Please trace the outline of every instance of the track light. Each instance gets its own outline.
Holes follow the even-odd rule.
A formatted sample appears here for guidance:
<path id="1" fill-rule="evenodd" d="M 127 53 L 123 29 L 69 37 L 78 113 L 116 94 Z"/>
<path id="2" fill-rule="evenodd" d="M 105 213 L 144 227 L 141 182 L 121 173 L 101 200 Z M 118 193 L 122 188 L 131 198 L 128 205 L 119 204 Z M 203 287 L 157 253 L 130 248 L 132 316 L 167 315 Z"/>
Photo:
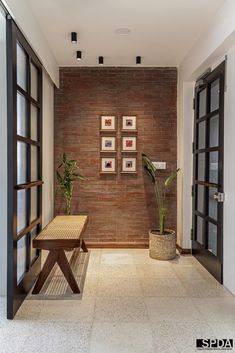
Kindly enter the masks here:
<path id="1" fill-rule="evenodd" d="M 99 56 L 99 65 L 103 65 L 104 64 L 104 60 L 103 56 Z"/>
<path id="2" fill-rule="evenodd" d="M 77 51 L 77 59 L 79 62 L 82 58 L 82 52 L 81 51 Z"/>
<path id="3" fill-rule="evenodd" d="M 136 64 L 139 65 L 141 64 L 141 56 L 136 56 Z"/>
<path id="4" fill-rule="evenodd" d="M 77 33 L 75 32 L 71 32 L 71 42 L 74 44 L 78 43 L 77 42 Z"/>

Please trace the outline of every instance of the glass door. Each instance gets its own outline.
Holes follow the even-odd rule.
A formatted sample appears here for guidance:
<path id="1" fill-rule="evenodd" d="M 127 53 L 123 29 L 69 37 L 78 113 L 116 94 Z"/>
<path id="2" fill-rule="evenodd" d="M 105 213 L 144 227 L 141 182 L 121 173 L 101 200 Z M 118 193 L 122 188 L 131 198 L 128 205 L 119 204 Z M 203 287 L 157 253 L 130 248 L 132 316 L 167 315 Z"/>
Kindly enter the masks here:
<path id="1" fill-rule="evenodd" d="M 193 150 L 194 156 L 193 204 L 193 239 L 192 246 L 193 254 L 212 275 L 222 284 L 223 244 L 223 201 L 224 197 L 223 190 L 223 137 L 224 115 L 224 87 L 225 61 L 204 78 L 197 82 L 195 90 L 195 114 L 194 137 L 194 146 Z"/>
<path id="2" fill-rule="evenodd" d="M 25 39 L 13 21 L 9 18 L 7 22 L 8 64 L 8 182 L 8 271 L 7 316 L 11 320 L 31 288 L 40 270 L 40 253 L 32 248 L 32 241 L 41 229 L 42 187 L 42 85 L 42 68 L 41 64 Z"/>

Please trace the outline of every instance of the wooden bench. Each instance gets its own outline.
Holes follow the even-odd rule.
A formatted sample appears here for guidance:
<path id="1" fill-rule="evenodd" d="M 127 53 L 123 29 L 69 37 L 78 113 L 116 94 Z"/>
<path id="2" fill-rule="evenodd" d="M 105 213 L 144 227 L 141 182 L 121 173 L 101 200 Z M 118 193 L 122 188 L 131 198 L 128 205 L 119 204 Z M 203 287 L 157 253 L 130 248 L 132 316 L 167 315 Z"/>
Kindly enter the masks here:
<path id="1" fill-rule="evenodd" d="M 66 279 L 73 293 L 80 293 L 80 291 L 64 251 L 72 251 L 76 248 L 81 248 L 84 252 L 88 251 L 82 237 L 88 221 L 88 216 L 84 215 L 80 215 L 78 216 L 56 216 L 42 231 L 33 241 L 33 247 L 38 249 L 49 250 L 49 253 L 44 265 L 40 273 L 32 293 L 34 294 L 38 294 L 42 288 L 55 263 L 58 264 Z"/>

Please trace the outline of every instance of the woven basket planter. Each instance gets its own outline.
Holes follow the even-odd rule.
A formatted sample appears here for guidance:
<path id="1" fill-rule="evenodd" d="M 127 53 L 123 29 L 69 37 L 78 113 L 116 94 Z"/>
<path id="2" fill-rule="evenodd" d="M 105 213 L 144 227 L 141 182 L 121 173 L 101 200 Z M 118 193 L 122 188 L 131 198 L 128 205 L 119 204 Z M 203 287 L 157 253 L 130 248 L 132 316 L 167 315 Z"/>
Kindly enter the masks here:
<path id="1" fill-rule="evenodd" d="M 175 258 L 176 254 L 176 236 L 175 231 L 169 230 L 164 230 L 166 234 L 162 235 L 158 234 L 158 230 L 150 230 L 149 233 L 149 253 L 151 258 L 161 260 L 170 260 Z"/>

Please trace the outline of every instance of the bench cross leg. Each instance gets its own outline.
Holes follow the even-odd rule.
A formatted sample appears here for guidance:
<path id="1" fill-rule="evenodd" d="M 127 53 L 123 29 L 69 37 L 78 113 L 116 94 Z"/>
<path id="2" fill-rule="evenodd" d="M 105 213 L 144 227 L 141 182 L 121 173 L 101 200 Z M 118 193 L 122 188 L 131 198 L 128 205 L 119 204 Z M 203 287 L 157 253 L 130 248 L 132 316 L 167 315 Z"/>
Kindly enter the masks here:
<path id="1" fill-rule="evenodd" d="M 76 281 L 70 266 L 66 256 L 64 250 L 51 250 L 47 258 L 33 290 L 31 294 L 38 294 L 42 288 L 51 271 L 55 264 L 57 261 L 57 263 L 64 275 L 73 293 L 79 294 L 80 292 L 79 288 Z"/>
<path id="2" fill-rule="evenodd" d="M 38 294 L 42 288 L 53 267 L 57 260 L 57 255 L 58 257 L 57 251 L 52 251 L 54 250 L 50 251 L 42 269 L 40 273 L 34 288 L 32 292 L 32 294 Z"/>

